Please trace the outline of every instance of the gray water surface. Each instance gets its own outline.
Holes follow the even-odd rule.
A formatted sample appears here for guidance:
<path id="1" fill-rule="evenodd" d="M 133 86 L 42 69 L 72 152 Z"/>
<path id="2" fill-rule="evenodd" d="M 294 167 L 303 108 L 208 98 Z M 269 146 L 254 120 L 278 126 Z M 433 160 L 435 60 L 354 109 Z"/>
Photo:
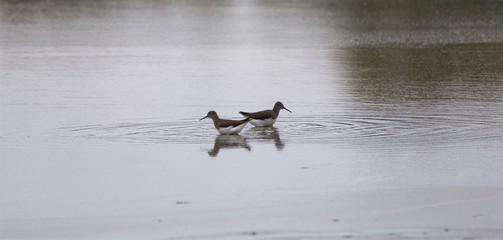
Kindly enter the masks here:
<path id="1" fill-rule="evenodd" d="M 295 219 L 291 210 L 274 214 L 279 208 L 303 205 L 306 216 L 332 212 L 335 203 L 329 200 L 342 194 L 388 191 L 455 188 L 495 189 L 496 195 L 503 192 L 503 1 L 240 1 L 0 1 L 0 111 L 1 115 L 0 154 L 0 237 L 11 238 L 108 238 L 112 236 L 151 238 L 210 236 L 245 238 L 252 236 L 227 229 L 225 221 L 236 222 L 234 218 L 216 214 L 237 211 L 235 218 L 253 234 L 253 224 L 238 217 L 254 218 L 259 209 L 270 209 L 259 218 Z M 250 125 L 238 136 L 219 136 L 209 120 L 197 121 L 213 109 L 223 118 L 240 119 L 238 112 L 271 109 L 275 101 L 282 101 L 293 113 L 282 111 L 274 128 L 254 128 Z M 480 236 L 503 236 L 501 215 L 487 216 L 465 224 Z M 445 227 L 406 214 L 401 221 L 409 224 L 405 227 Z M 303 236 L 322 238 L 326 232 L 295 233 L 298 228 L 292 227 L 291 231 L 272 233 L 278 237 Z M 196 217 L 200 212 L 216 216 L 214 221 Z M 387 238 L 380 231 L 359 237 Z M 402 230 L 390 230 L 412 238 L 421 237 Z M 272 224 L 265 232 L 290 227 Z M 362 225 L 351 223 L 345 229 L 358 230 Z M 211 230 L 193 233 L 198 227 L 204 226 Z M 193 236 L 178 230 L 183 224 Z M 150 227 L 162 223 L 167 223 L 161 230 Z M 331 223 L 333 219 L 317 219 L 315 221 Z M 359 199 L 370 206 L 373 199 Z M 339 231 L 332 237 L 345 237 Z M 134 227 L 124 232 L 124 225 Z M 397 228 L 391 220 L 387 226 Z"/>

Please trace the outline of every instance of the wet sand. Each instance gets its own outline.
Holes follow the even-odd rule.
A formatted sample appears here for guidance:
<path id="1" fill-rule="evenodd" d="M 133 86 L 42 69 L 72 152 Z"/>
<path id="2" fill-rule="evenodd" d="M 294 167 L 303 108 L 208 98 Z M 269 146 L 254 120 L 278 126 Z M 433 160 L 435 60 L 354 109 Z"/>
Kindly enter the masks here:
<path id="1" fill-rule="evenodd" d="M 129 239 L 237 239 L 271 239 L 327 239 L 499 239 L 503 233 L 501 226 L 501 217 L 503 196 L 501 189 L 481 188 L 425 188 L 410 190 L 381 190 L 366 192 L 334 192 L 328 195 L 325 191 L 302 190 L 293 191 L 285 196 L 267 192 L 262 195 L 237 196 L 227 199 L 220 197 L 211 200 L 206 196 L 192 196 L 183 198 L 165 197 L 161 202 L 153 200 L 147 201 L 149 214 L 145 215 L 145 211 L 127 216 L 89 217 L 72 218 L 63 220 L 59 218 L 3 221 L 9 228 L 2 231 L 4 239 L 108 239 L 112 238 Z M 115 208 L 136 208 L 135 204 L 125 206 L 113 204 Z M 306 191 L 312 194 L 312 197 L 305 197 Z"/>

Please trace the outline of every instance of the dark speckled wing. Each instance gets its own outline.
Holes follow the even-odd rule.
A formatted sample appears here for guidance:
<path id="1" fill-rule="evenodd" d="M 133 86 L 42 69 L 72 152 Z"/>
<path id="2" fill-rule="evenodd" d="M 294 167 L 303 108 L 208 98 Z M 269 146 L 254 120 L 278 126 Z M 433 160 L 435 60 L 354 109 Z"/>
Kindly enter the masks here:
<path id="1" fill-rule="evenodd" d="M 217 128 L 226 128 L 230 126 L 235 127 L 245 123 L 249 121 L 250 120 L 248 117 L 247 119 L 239 120 L 234 120 L 220 119 L 219 123 L 218 124 Z"/>
<path id="2" fill-rule="evenodd" d="M 265 111 L 261 111 L 252 113 L 244 112 L 240 111 L 239 113 L 246 117 L 248 117 L 252 119 L 264 120 L 265 119 L 275 119 L 277 116 L 274 112 L 273 110 L 263 110 Z"/>

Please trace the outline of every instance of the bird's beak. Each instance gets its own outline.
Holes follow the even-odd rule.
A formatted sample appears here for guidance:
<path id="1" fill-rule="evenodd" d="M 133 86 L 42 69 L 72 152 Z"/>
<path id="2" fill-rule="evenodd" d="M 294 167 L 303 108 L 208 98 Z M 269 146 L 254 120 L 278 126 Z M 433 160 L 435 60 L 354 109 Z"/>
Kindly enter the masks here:
<path id="1" fill-rule="evenodd" d="M 288 111 L 288 112 L 292 113 L 290 110 L 285 107 L 282 108 Z"/>
<path id="2" fill-rule="evenodd" d="M 198 121 L 200 121 L 208 117 L 209 116 L 206 116 L 202 118 Z"/>

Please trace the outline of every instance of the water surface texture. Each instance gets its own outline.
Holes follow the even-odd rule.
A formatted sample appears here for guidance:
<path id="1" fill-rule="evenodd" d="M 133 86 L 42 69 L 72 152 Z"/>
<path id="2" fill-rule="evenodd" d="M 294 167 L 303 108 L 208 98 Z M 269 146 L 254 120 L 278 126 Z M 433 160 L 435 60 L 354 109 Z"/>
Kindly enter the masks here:
<path id="1" fill-rule="evenodd" d="M 503 1 L 321 1 L 17 1 L 1 0 L 0 10 L 0 239 L 46 238 L 53 239 L 369 239 L 502 239 L 503 232 Z M 282 111 L 273 128 L 255 128 L 249 124 L 239 136 L 219 136 L 210 120 L 198 121 L 213 109 L 223 118 L 242 119 L 238 112 L 271 109 L 277 100 L 293 112 Z"/>

